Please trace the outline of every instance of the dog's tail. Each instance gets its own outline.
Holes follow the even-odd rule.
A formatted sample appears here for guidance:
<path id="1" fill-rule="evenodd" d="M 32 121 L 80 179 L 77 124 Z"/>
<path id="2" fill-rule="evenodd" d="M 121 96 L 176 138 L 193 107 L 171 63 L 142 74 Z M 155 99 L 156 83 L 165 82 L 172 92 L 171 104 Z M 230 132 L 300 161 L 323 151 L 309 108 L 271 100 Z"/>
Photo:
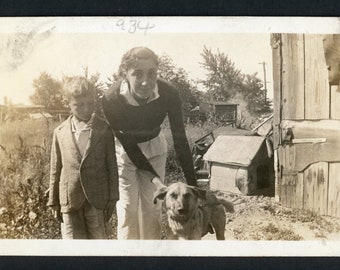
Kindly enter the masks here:
<path id="1" fill-rule="evenodd" d="M 227 213 L 228 212 L 232 212 L 230 213 L 234 212 L 234 208 L 233 203 L 223 198 L 219 197 L 218 199 L 220 202 L 224 207 Z"/>

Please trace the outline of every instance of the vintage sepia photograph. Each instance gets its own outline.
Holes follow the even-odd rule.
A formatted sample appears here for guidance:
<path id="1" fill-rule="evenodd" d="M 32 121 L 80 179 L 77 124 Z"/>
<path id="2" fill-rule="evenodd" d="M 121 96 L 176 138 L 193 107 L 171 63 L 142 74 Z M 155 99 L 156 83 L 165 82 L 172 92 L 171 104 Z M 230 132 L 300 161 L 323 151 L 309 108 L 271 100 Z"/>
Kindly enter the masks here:
<path id="1" fill-rule="evenodd" d="M 0 254 L 7 255 L 205 256 L 251 256 L 340 255 L 340 72 L 340 21 L 336 18 L 182 17 L 2 17 L 0 24 Z"/>

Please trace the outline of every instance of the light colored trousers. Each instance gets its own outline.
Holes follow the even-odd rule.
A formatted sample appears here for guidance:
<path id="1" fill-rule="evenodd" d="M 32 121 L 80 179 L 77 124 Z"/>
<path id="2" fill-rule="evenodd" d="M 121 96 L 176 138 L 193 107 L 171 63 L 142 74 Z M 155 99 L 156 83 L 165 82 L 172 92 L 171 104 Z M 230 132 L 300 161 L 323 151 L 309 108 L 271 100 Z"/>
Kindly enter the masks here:
<path id="1" fill-rule="evenodd" d="M 116 148 L 119 176 L 119 186 L 120 198 L 116 206 L 118 223 L 117 234 L 118 240 L 133 239 L 160 239 L 161 235 L 161 203 L 153 204 L 153 195 L 156 190 L 156 186 L 151 181 L 150 174 L 136 168 L 136 167 L 127 156 L 117 139 Z M 164 182 L 166 160 L 167 154 L 167 147 L 165 139 L 162 133 L 159 136 L 147 142 L 138 144 L 140 148 L 160 177 L 162 182 Z"/>
<path id="2" fill-rule="evenodd" d="M 105 228 L 104 214 L 104 210 L 97 209 L 91 205 L 86 199 L 85 202 L 81 208 L 77 210 L 67 213 L 62 213 L 63 222 L 61 224 L 61 231 L 63 239 L 107 239 Z"/>

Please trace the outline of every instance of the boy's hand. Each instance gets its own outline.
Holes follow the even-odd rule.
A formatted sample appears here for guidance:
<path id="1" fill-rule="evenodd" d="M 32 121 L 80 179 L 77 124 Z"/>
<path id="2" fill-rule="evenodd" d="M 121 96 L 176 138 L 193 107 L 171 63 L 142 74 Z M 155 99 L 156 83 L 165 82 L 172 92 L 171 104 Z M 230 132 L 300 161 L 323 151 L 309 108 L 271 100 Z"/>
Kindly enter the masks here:
<path id="1" fill-rule="evenodd" d="M 118 201 L 115 200 L 113 200 L 108 202 L 107 207 L 104 211 L 104 214 L 105 222 L 108 222 L 112 215 L 114 211 L 116 206 L 116 202 Z"/>

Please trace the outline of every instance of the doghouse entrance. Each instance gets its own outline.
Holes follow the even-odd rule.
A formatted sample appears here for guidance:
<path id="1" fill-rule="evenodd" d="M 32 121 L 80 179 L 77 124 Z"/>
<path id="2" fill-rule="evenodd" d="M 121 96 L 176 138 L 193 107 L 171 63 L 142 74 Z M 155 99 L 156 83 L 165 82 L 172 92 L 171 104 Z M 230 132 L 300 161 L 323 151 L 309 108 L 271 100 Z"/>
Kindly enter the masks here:
<path id="1" fill-rule="evenodd" d="M 270 168 L 267 166 L 269 165 L 261 165 L 257 167 L 257 189 L 269 188 L 270 186 Z"/>

